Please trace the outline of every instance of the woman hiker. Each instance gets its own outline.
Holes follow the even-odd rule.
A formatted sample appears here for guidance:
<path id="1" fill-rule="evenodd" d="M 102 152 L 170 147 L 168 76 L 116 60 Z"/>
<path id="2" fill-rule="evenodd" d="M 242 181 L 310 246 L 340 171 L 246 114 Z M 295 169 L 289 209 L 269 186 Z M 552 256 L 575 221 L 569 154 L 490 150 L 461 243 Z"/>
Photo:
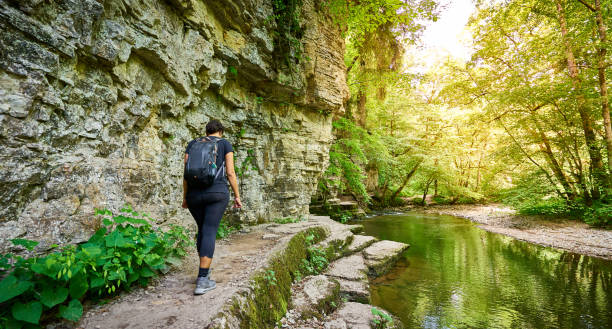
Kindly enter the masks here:
<path id="1" fill-rule="evenodd" d="M 195 139 L 190 142 L 186 148 L 184 160 L 186 167 L 189 156 L 189 152 L 196 142 L 216 142 L 216 163 L 217 173 L 212 180 L 212 184 L 204 188 L 193 183 L 189 183 L 184 177 L 183 184 L 183 198 L 182 207 L 188 209 L 196 221 L 198 229 L 196 246 L 200 257 L 199 273 L 196 282 L 195 295 L 200 295 L 216 287 L 216 282 L 210 279 L 210 267 L 214 251 L 216 235 L 221 219 L 229 201 L 229 193 L 226 180 L 230 183 L 234 196 L 234 208 L 241 208 L 242 204 L 240 198 L 234 166 L 233 148 L 230 142 L 222 138 L 224 130 L 223 125 L 217 120 L 211 120 L 206 126 L 206 137 Z"/>

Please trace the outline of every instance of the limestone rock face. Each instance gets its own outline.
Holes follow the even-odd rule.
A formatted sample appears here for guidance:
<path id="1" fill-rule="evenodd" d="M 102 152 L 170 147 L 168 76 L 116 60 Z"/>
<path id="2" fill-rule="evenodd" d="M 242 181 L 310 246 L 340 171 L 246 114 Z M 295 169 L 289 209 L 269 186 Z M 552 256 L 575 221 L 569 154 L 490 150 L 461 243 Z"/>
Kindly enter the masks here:
<path id="1" fill-rule="evenodd" d="M 119 209 L 127 202 L 162 222 L 175 222 L 193 225 L 188 210 L 181 209 L 184 146 L 192 139 L 205 134 L 205 125 L 212 117 L 220 120 L 228 127 L 224 135 L 234 146 L 244 210 L 226 214 L 245 223 L 266 221 L 277 217 L 304 216 L 320 175 L 328 163 L 332 115 L 341 113 L 348 95 L 343 58 L 344 44 L 339 32 L 313 0 L 305 0 L 301 10 L 304 33 L 302 38 L 304 59 L 291 67 L 275 59 L 274 22 L 270 22 L 273 12 L 271 0 L 223 0 L 209 1 L 187 0 L 106 0 L 0 1 L 0 205 L 0 249 L 5 252 L 10 246 L 8 239 L 22 237 L 41 241 L 38 252 L 53 244 L 75 243 L 87 239 L 101 223 L 94 215 L 95 208 Z"/>

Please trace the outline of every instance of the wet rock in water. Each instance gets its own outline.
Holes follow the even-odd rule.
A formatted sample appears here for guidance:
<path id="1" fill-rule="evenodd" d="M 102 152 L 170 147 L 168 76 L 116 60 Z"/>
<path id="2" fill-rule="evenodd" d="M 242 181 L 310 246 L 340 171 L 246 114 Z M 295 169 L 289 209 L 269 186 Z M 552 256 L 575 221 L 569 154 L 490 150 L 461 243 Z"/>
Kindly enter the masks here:
<path id="1" fill-rule="evenodd" d="M 375 327 L 374 320 L 385 322 L 382 316 L 376 316 L 371 312 L 374 307 L 392 321 L 386 323 L 386 328 L 402 328 L 401 323 L 397 318 L 393 317 L 387 312 L 372 305 L 352 302 L 345 303 L 329 317 L 330 319 L 325 326 L 326 329 L 342 329 L 346 328 L 357 329 L 369 329 Z"/>
<path id="2" fill-rule="evenodd" d="M 323 275 L 317 275 L 305 279 L 302 287 L 295 287 L 295 291 L 291 303 L 296 312 L 300 314 L 302 318 L 315 317 L 321 317 L 323 313 L 332 310 L 339 301 L 339 291 L 340 287 L 338 282 L 333 278 Z"/>
<path id="3" fill-rule="evenodd" d="M 364 258 L 361 254 L 355 254 L 350 256 L 342 258 L 330 264 L 328 268 L 324 274 L 338 278 L 349 280 L 358 281 L 367 281 L 367 267 Z"/>
<path id="4" fill-rule="evenodd" d="M 362 251 L 365 259 L 365 263 L 369 269 L 369 275 L 376 277 L 386 273 L 399 257 L 400 254 L 410 246 L 407 244 L 388 240 L 384 240 L 375 243 Z"/>

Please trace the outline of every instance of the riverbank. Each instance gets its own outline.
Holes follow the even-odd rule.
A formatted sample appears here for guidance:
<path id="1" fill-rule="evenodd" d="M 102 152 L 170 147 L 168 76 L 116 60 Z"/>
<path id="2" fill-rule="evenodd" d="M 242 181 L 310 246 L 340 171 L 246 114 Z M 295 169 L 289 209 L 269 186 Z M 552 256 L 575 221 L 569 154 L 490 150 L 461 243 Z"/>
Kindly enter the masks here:
<path id="1" fill-rule="evenodd" d="M 584 223 L 565 219 L 553 220 L 545 217 L 519 215 L 511 208 L 497 204 L 487 205 L 438 205 L 421 208 L 410 208 L 432 214 L 445 214 L 465 218 L 478 223 L 478 227 L 488 231 L 505 235 L 524 241 L 544 246 L 556 248 L 576 253 L 612 260 L 612 230 L 593 228 Z"/>

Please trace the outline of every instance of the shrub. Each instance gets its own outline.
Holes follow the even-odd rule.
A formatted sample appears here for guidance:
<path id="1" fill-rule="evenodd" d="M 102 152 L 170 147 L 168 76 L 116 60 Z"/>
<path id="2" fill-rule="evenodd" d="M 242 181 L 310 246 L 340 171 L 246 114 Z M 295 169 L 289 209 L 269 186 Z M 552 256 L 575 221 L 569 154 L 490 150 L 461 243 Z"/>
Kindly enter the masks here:
<path id="1" fill-rule="evenodd" d="M 587 224 L 595 226 L 607 226 L 612 225 L 612 205 L 601 203 L 599 202 L 594 204 L 590 207 L 586 208 L 583 214 L 583 219 Z"/>
<path id="2" fill-rule="evenodd" d="M 570 216 L 575 209 L 564 200 L 560 198 L 551 198 L 543 200 L 536 200 L 524 202 L 518 205 L 517 209 L 520 214 L 529 215 L 561 216 Z"/>
<path id="3" fill-rule="evenodd" d="M 138 213 L 127 206 L 118 215 L 114 215 L 108 210 L 99 210 L 95 213 L 104 217 L 102 221 L 103 225 L 87 242 L 79 245 L 70 245 L 46 256 L 26 258 L 9 254 L 0 255 L 0 275 L 5 276 L 0 283 L 0 323 L 2 328 L 20 328 L 24 326 L 37 325 L 42 321 L 55 317 L 77 322 L 82 315 L 83 309 L 81 301 L 86 298 L 99 298 L 116 294 L 121 289 L 128 289 L 134 282 L 144 285 L 159 272 L 166 273 L 171 265 L 178 265 L 192 241 L 182 226 L 170 225 L 167 231 L 152 227 L 150 215 Z M 32 250 L 39 242 L 16 238 L 13 243 Z"/>

